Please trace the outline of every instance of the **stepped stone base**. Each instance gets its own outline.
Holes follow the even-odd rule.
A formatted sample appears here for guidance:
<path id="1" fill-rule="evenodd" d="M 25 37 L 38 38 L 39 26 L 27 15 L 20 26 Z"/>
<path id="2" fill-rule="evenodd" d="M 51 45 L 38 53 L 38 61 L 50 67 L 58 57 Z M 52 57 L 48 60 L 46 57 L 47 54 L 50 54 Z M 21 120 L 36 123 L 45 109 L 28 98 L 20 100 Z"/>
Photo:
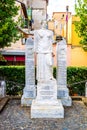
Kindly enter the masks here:
<path id="1" fill-rule="evenodd" d="M 72 106 L 72 100 L 70 96 L 66 98 L 62 98 L 61 101 L 64 107 L 65 106 Z"/>
<path id="2" fill-rule="evenodd" d="M 25 87 L 23 91 L 23 94 L 21 100 L 21 106 L 31 106 L 33 98 L 34 100 L 36 96 L 36 91 L 35 87 L 31 86 L 29 86 L 29 88 L 28 88 Z M 31 90 L 30 88 L 31 87 Z"/>
<path id="3" fill-rule="evenodd" d="M 62 104 L 65 106 L 72 106 L 72 100 L 70 96 L 69 97 L 69 92 L 68 88 L 58 88 L 57 94 L 57 98 L 60 99 L 61 99 Z"/>
<path id="4" fill-rule="evenodd" d="M 27 98 L 23 96 L 22 95 L 21 102 L 21 106 L 31 106 L 32 102 L 33 99 Z"/>
<path id="5" fill-rule="evenodd" d="M 34 100 L 33 100 L 31 108 L 31 118 L 64 118 L 64 109 L 60 100 L 59 100 L 55 102 L 56 101 L 52 102 L 54 101 L 50 102 L 44 102 L 42 103 L 38 101 Z"/>

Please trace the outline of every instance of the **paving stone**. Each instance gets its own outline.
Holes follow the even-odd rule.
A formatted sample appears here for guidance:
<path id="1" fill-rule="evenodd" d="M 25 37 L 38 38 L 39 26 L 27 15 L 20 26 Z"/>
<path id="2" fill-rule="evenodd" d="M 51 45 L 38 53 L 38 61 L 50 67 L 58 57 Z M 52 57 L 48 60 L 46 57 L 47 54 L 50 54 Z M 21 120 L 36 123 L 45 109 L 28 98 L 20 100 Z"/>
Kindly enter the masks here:
<path id="1" fill-rule="evenodd" d="M 63 108 L 65 109 L 65 118 L 63 119 L 48 119 L 50 118 L 46 119 L 47 118 L 39 119 L 31 119 L 30 112 L 30 107 L 21 107 L 21 101 L 19 100 L 9 100 L 9 101 L 5 108 L 0 114 L 0 130 L 87 130 L 87 108 L 82 101 L 73 101 L 73 105 L 71 107 L 67 107 Z"/>

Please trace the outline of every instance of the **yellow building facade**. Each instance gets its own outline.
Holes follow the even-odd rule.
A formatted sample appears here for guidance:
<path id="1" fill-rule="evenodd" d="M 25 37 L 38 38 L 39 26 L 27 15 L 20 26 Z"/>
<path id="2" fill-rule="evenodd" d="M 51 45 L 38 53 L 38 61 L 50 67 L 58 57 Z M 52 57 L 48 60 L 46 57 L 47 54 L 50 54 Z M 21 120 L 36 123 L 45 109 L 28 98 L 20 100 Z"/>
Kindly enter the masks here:
<path id="1" fill-rule="evenodd" d="M 75 26 L 74 23 L 75 21 L 79 21 L 79 18 L 75 16 L 73 16 L 69 19 L 68 32 L 69 30 L 69 26 L 70 28 L 71 30 L 71 37 L 69 37 L 69 35 L 70 31 L 68 34 L 68 41 L 70 42 L 71 40 L 71 62 L 70 66 L 80 66 L 78 67 L 83 66 L 87 66 L 87 52 L 85 51 L 84 51 L 79 42 L 80 42 L 81 38 L 79 37 L 78 36 L 78 35 L 75 30 Z M 70 22 L 71 23 L 71 27 L 70 27 Z"/>
<path id="2" fill-rule="evenodd" d="M 62 12 L 61 13 L 57 12 L 56 12 L 54 13 L 53 14 L 53 21 L 49 21 L 48 24 L 48 28 L 52 30 L 53 30 L 54 34 L 54 39 L 57 35 L 61 35 L 65 38 L 66 38 L 66 34 L 67 33 L 68 33 L 67 42 L 67 66 L 79 66 L 77 67 L 83 66 L 87 66 L 87 52 L 84 51 L 81 46 L 79 42 L 80 42 L 81 38 L 79 38 L 77 32 L 76 34 L 74 22 L 77 21 L 79 21 L 79 18 L 73 15 L 72 16 L 70 12 L 68 18 L 68 28 L 67 28 L 66 28 L 66 23 L 65 16 L 66 18 L 66 13 Z M 60 26 L 61 24 L 63 25 L 61 29 L 61 34 L 59 29 L 57 29 L 56 31 L 54 22 L 55 18 L 56 20 L 60 20 L 63 22 L 60 22 Z M 61 19 L 61 18 L 63 15 L 64 17 Z M 66 31 L 66 29 L 67 29 L 67 32 Z"/>

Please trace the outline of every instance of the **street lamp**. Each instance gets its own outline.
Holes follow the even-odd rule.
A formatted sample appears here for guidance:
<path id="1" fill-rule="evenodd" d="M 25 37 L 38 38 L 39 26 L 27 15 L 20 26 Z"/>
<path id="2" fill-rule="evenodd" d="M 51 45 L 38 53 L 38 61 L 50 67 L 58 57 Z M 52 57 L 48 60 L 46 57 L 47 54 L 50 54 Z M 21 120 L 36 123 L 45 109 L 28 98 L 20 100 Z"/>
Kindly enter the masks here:
<path id="1" fill-rule="evenodd" d="M 66 41 L 68 44 L 68 16 L 69 6 L 66 6 Z"/>

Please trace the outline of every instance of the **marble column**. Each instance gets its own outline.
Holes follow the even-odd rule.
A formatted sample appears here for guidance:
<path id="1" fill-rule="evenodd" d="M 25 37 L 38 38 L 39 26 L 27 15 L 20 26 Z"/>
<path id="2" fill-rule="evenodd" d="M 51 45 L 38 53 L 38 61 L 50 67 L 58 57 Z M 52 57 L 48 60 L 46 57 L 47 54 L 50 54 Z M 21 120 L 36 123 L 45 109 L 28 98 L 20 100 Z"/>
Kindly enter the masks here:
<path id="1" fill-rule="evenodd" d="M 23 95 L 21 99 L 21 105 L 24 106 L 30 106 L 32 102 L 32 100 L 36 97 L 36 93 L 35 78 L 35 67 L 34 63 L 35 65 L 34 59 L 35 61 L 34 56 L 34 42 L 32 38 L 28 38 L 26 42 L 25 57 L 25 87 L 23 91 Z"/>
<path id="2" fill-rule="evenodd" d="M 61 99 L 63 105 L 66 106 L 71 106 L 72 105 L 72 101 L 70 96 L 69 95 L 69 91 L 67 87 L 67 47 L 65 39 L 63 39 L 58 42 L 57 43 L 57 98 L 60 99 Z"/>

